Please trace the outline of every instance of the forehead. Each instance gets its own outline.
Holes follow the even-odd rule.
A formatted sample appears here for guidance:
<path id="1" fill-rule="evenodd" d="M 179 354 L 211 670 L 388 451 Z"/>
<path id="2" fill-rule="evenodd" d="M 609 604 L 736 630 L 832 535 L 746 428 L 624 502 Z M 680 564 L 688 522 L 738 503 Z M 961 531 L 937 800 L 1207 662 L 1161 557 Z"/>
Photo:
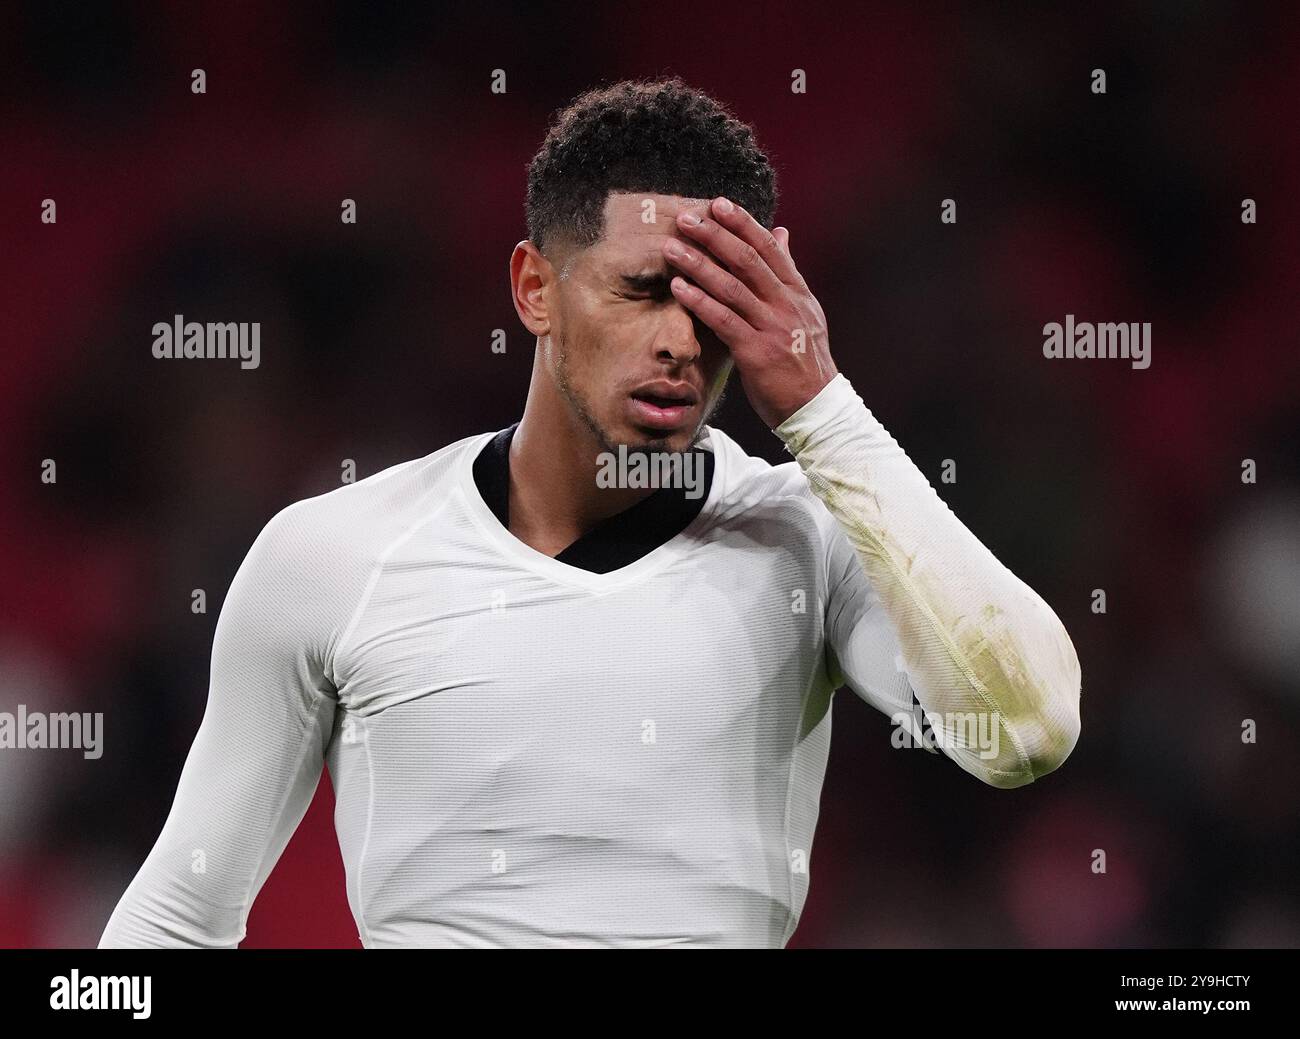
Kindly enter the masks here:
<path id="1" fill-rule="evenodd" d="M 605 229 L 601 245 L 607 244 L 620 251 L 628 250 L 658 249 L 664 236 L 678 234 L 675 222 L 678 214 L 684 211 L 695 211 L 703 214 L 709 207 L 711 199 L 647 193 L 622 192 L 609 194 L 604 205 Z"/>

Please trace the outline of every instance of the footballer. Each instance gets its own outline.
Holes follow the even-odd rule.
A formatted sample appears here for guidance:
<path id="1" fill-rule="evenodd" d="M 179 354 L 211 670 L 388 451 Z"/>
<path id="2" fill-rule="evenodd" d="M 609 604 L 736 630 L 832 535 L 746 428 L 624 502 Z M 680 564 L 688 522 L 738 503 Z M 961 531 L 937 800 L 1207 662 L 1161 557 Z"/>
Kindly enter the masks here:
<path id="1" fill-rule="evenodd" d="M 1061 766 L 1080 736 L 1080 662 L 1058 616 L 956 518 L 835 364 L 824 311 L 798 269 L 788 229 L 775 225 L 776 175 L 749 128 L 706 94 L 675 79 L 623 82 L 584 93 L 556 116 L 528 171 L 527 232 L 508 264 L 514 307 L 537 347 L 522 417 L 280 511 L 260 532 L 234 578 L 215 628 L 207 706 L 161 834 L 109 919 L 100 947 L 237 947 L 250 907 L 329 768 L 350 907 L 364 947 L 785 946 L 802 913 L 831 731 L 831 695 L 843 685 L 890 717 L 909 719 L 916 704 L 945 756 L 986 785 L 1021 787 Z M 749 403 L 792 458 L 773 467 L 708 422 L 734 373 Z M 665 481 L 608 479 L 612 457 L 674 459 Z"/>

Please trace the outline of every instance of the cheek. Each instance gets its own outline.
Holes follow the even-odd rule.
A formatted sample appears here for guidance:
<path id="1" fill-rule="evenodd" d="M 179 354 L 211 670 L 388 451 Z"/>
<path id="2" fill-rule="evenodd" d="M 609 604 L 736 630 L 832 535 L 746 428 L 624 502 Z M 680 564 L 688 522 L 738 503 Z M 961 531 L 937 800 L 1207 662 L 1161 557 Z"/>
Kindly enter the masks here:
<path id="1" fill-rule="evenodd" d="M 609 306 L 600 308 L 586 317 L 585 325 L 585 344 L 591 369 L 607 374 L 625 369 L 639 345 L 654 341 L 656 337 L 656 316 L 647 310 L 639 311 L 630 307 Z"/>
<path id="2" fill-rule="evenodd" d="M 564 351 L 566 374 L 569 382 L 587 401 L 590 407 L 601 410 L 628 371 L 626 343 L 637 334 L 633 322 L 629 321 L 626 313 L 616 313 L 617 308 L 593 307 L 570 311 L 564 330 Z"/>

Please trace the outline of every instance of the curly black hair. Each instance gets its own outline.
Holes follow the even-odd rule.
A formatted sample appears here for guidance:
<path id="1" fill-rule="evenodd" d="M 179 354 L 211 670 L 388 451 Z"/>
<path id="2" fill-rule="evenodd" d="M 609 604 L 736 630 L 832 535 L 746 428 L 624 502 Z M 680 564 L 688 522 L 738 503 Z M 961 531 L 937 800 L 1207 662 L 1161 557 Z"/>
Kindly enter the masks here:
<path id="1" fill-rule="evenodd" d="M 758 147 L 752 128 L 734 117 L 721 103 L 675 76 L 656 80 L 628 80 L 584 92 L 556 114 L 541 147 L 529 163 L 526 214 L 529 238 L 544 253 L 554 240 L 581 249 L 596 243 L 604 234 L 604 205 L 609 192 L 641 192 L 699 198 L 725 196 L 739 203 L 763 226 L 771 228 L 777 203 L 776 174 L 766 154 Z"/>

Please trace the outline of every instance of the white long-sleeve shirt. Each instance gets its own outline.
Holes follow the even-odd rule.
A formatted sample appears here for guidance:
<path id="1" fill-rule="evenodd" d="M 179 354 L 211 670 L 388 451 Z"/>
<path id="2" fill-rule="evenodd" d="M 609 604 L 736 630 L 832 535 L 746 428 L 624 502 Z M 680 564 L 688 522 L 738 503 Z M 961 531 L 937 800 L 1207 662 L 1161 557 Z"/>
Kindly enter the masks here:
<path id="1" fill-rule="evenodd" d="M 773 467 L 709 426 L 703 446 L 715 453 L 714 480 L 700 513 L 681 533 L 630 564 L 602 575 L 559 562 L 516 540 L 487 507 L 472 478 L 472 461 L 494 433 L 480 434 L 281 511 L 265 526 L 236 574 L 216 625 L 208 703 L 162 834 L 113 913 L 99 945 L 234 947 L 243 939 L 248 909 L 310 803 L 324 764 L 330 769 L 350 906 L 365 947 L 604 945 L 783 946 L 794 931 L 808 891 L 812 844 L 830 737 L 832 694 L 841 683 L 891 716 L 921 702 L 947 756 L 987 783 L 1008 788 L 1029 782 L 1061 764 L 1079 736 L 1079 665 L 1057 616 L 962 526 L 841 375 L 776 430 L 796 460 Z"/>

